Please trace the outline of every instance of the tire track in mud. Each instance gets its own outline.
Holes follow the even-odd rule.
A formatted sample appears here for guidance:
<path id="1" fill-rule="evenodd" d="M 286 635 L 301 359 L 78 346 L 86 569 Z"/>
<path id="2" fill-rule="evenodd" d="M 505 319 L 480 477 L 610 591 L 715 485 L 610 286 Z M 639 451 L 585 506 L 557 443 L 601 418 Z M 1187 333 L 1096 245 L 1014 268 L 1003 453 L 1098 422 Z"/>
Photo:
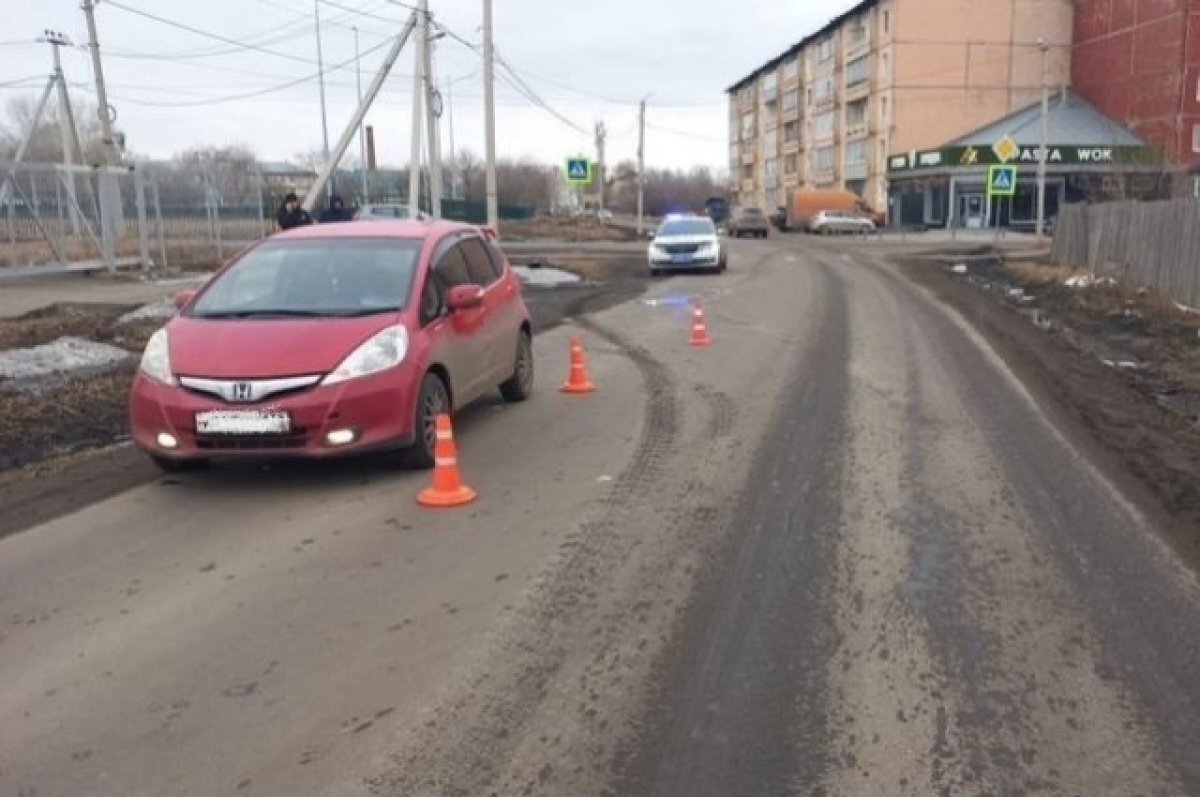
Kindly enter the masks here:
<path id="1" fill-rule="evenodd" d="M 704 501 L 702 495 L 664 502 L 659 494 L 661 473 L 678 447 L 679 415 L 676 383 L 666 367 L 646 349 L 583 317 L 573 322 L 622 351 L 641 372 L 645 393 L 645 416 L 635 454 L 599 504 L 598 512 L 561 544 L 556 562 L 545 569 L 511 626 L 500 630 L 487 659 L 499 667 L 473 676 L 455 699 L 437 708 L 408 752 L 393 756 L 393 769 L 366 781 L 374 795 L 450 795 L 559 793 L 554 785 L 561 775 L 548 762 L 570 757 L 595 759 L 595 769 L 605 768 L 612 751 L 602 754 L 578 749 L 568 757 L 561 735 L 543 735 L 537 741 L 544 751 L 537 771 L 523 772 L 512 764 L 539 725 L 539 712 L 552 693 L 575 688 L 582 694 L 572 697 L 578 716 L 566 720 L 584 734 L 600 711 L 602 692 L 620 687 L 621 669 L 610 655 L 629 634 L 629 626 L 645 624 L 653 603 L 644 596 L 632 605 L 612 586 L 642 540 L 630 528 L 639 509 L 658 503 L 687 507 Z M 596 653 L 577 683 L 557 683 L 571 653 L 585 648 Z M 706 523 L 703 504 L 687 512 L 676 512 L 660 518 L 663 529 Z M 582 297 L 573 310 L 581 314 L 592 297 Z M 607 725 L 591 729 L 603 735 Z M 570 773 L 577 781 L 582 772 Z"/>

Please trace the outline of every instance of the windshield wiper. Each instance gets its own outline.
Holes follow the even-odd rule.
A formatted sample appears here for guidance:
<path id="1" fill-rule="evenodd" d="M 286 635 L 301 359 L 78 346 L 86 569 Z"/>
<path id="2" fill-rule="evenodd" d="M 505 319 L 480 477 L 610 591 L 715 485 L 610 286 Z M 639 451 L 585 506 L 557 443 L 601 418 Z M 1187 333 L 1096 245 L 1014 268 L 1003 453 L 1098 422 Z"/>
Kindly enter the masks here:
<path id="1" fill-rule="evenodd" d="M 328 315 L 344 318 L 362 317 L 379 314 L 394 313 L 400 311 L 402 308 L 398 306 L 390 306 L 386 307 L 378 307 L 370 308 L 350 309 L 342 311 L 330 311 Z"/>

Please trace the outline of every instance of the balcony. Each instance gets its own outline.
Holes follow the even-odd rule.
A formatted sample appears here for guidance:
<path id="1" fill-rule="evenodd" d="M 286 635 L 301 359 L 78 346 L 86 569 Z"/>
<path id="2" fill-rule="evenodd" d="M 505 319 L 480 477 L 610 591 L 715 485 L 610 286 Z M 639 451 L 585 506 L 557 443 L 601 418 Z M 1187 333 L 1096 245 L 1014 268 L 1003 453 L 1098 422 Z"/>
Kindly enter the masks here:
<path id="1" fill-rule="evenodd" d="M 754 165 L 756 158 L 756 154 L 755 150 L 751 148 L 748 148 L 743 151 L 741 158 L 741 165 Z"/>
<path id="2" fill-rule="evenodd" d="M 823 97 L 814 95 L 813 104 L 814 109 L 822 109 L 830 107 L 836 104 L 838 93 L 836 87 Z"/>
<path id="3" fill-rule="evenodd" d="M 810 179 L 813 184 L 822 186 L 834 184 L 836 176 L 833 167 L 827 168 L 814 168 L 811 173 Z"/>
<path id="4" fill-rule="evenodd" d="M 798 153 L 800 147 L 800 143 L 799 139 L 790 141 L 786 141 L 783 143 L 782 152 L 785 155 Z"/>
<path id="5" fill-rule="evenodd" d="M 762 89 L 762 99 L 764 105 L 773 105 L 778 102 L 780 93 L 778 88 L 778 86 L 771 87 Z"/>
<path id="6" fill-rule="evenodd" d="M 752 193 L 755 187 L 753 179 L 743 179 L 741 182 L 741 190 L 746 193 Z"/>
<path id="7" fill-rule="evenodd" d="M 846 104 L 866 97 L 871 93 L 872 87 L 871 80 L 863 80 L 851 85 L 847 85 L 844 91 L 844 97 Z"/>
<path id="8" fill-rule="evenodd" d="M 844 137 L 845 141 L 850 141 L 865 138 L 869 135 L 869 126 L 867 121 L 864 119 L 854 123 L 848 121 L 845 128 Z"/>
<path id="9" fill-rule="evenodd" d="M 843 56 L 843 62 L 847 63 L 869 52 L 870 48 L 870 37 L 865 29 L 861 38 L 856 40 L 854 36 L 847 36 Z"/>
<path id="10" fill-rule="evenodd" d="M 870 168 L 868 161 L 845 163 L 843 169 L 844 175 L 844 179 L 850 180 L 859 179 L 866 179 L 869 175 Z"/>

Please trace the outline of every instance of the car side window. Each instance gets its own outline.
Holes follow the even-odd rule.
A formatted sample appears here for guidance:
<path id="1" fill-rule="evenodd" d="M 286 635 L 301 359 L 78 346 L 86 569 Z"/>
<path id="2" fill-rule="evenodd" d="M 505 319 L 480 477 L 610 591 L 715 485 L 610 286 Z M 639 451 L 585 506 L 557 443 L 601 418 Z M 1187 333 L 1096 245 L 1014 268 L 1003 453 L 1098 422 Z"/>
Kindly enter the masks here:
<path id="1" fill-rule="evenodd" d="M 474 283 L 463 249 L 462 242 L 453 245 L 442 254 L 436 261 L 433 269 L 444 288 L 448 289 L 460 285 Z"/>
<path id="2" fill-rule="evenodd" d="M 496 281 L 498 275 L 482 241 L 474 236 L 463 239 L 459 246 L 465 258 L 472 282 L 485 287 Z"/>
<path id="3" fill-rule="evenodd" d="M 491 262 L 497 278 L 503 277 L 506 260 L 504 255 L 495 241 L 487 240 L 485 243 L 485 247 L 490 257 Z"/>

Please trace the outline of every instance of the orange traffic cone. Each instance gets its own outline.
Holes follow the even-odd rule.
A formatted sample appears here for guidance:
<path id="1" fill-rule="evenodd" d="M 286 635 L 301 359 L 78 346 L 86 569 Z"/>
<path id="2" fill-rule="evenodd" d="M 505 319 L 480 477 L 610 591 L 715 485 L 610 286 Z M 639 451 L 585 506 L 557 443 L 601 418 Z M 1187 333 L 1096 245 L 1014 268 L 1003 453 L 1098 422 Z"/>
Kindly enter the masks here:
<path id="1" fill-rule="evenodd" d="M 570 352 L 570 372 L 567 382 L 562 385 L 561 391 L 570 394 L 585 394 L 595 391 L 596 387 L 589 378 L 586 367 L 586 360 L 581 339 L 577 336 L 572 338 Z"/>
<path id="2" fill-rule="evenodd" d="M 437 417 L 436 425 L 435 464 L 432 485 L 417 495 L 417 503 L 427 507 L 444 508 L 462 506 L 475 500 L 477 496 L 476 492 L 462 483 L 457 463 L 457 452 L 453 437 L 450 419 L 447 414 L 442 414 Z"/>
<path id="3" fill-rule="evenodd" d="M 701 347 L 709 346 L 711 342 L 706 324 L 703 308 L 700 302 L 696 301 L 694 305 L 692 330 L 690 341 L 690 345 Z"/>

